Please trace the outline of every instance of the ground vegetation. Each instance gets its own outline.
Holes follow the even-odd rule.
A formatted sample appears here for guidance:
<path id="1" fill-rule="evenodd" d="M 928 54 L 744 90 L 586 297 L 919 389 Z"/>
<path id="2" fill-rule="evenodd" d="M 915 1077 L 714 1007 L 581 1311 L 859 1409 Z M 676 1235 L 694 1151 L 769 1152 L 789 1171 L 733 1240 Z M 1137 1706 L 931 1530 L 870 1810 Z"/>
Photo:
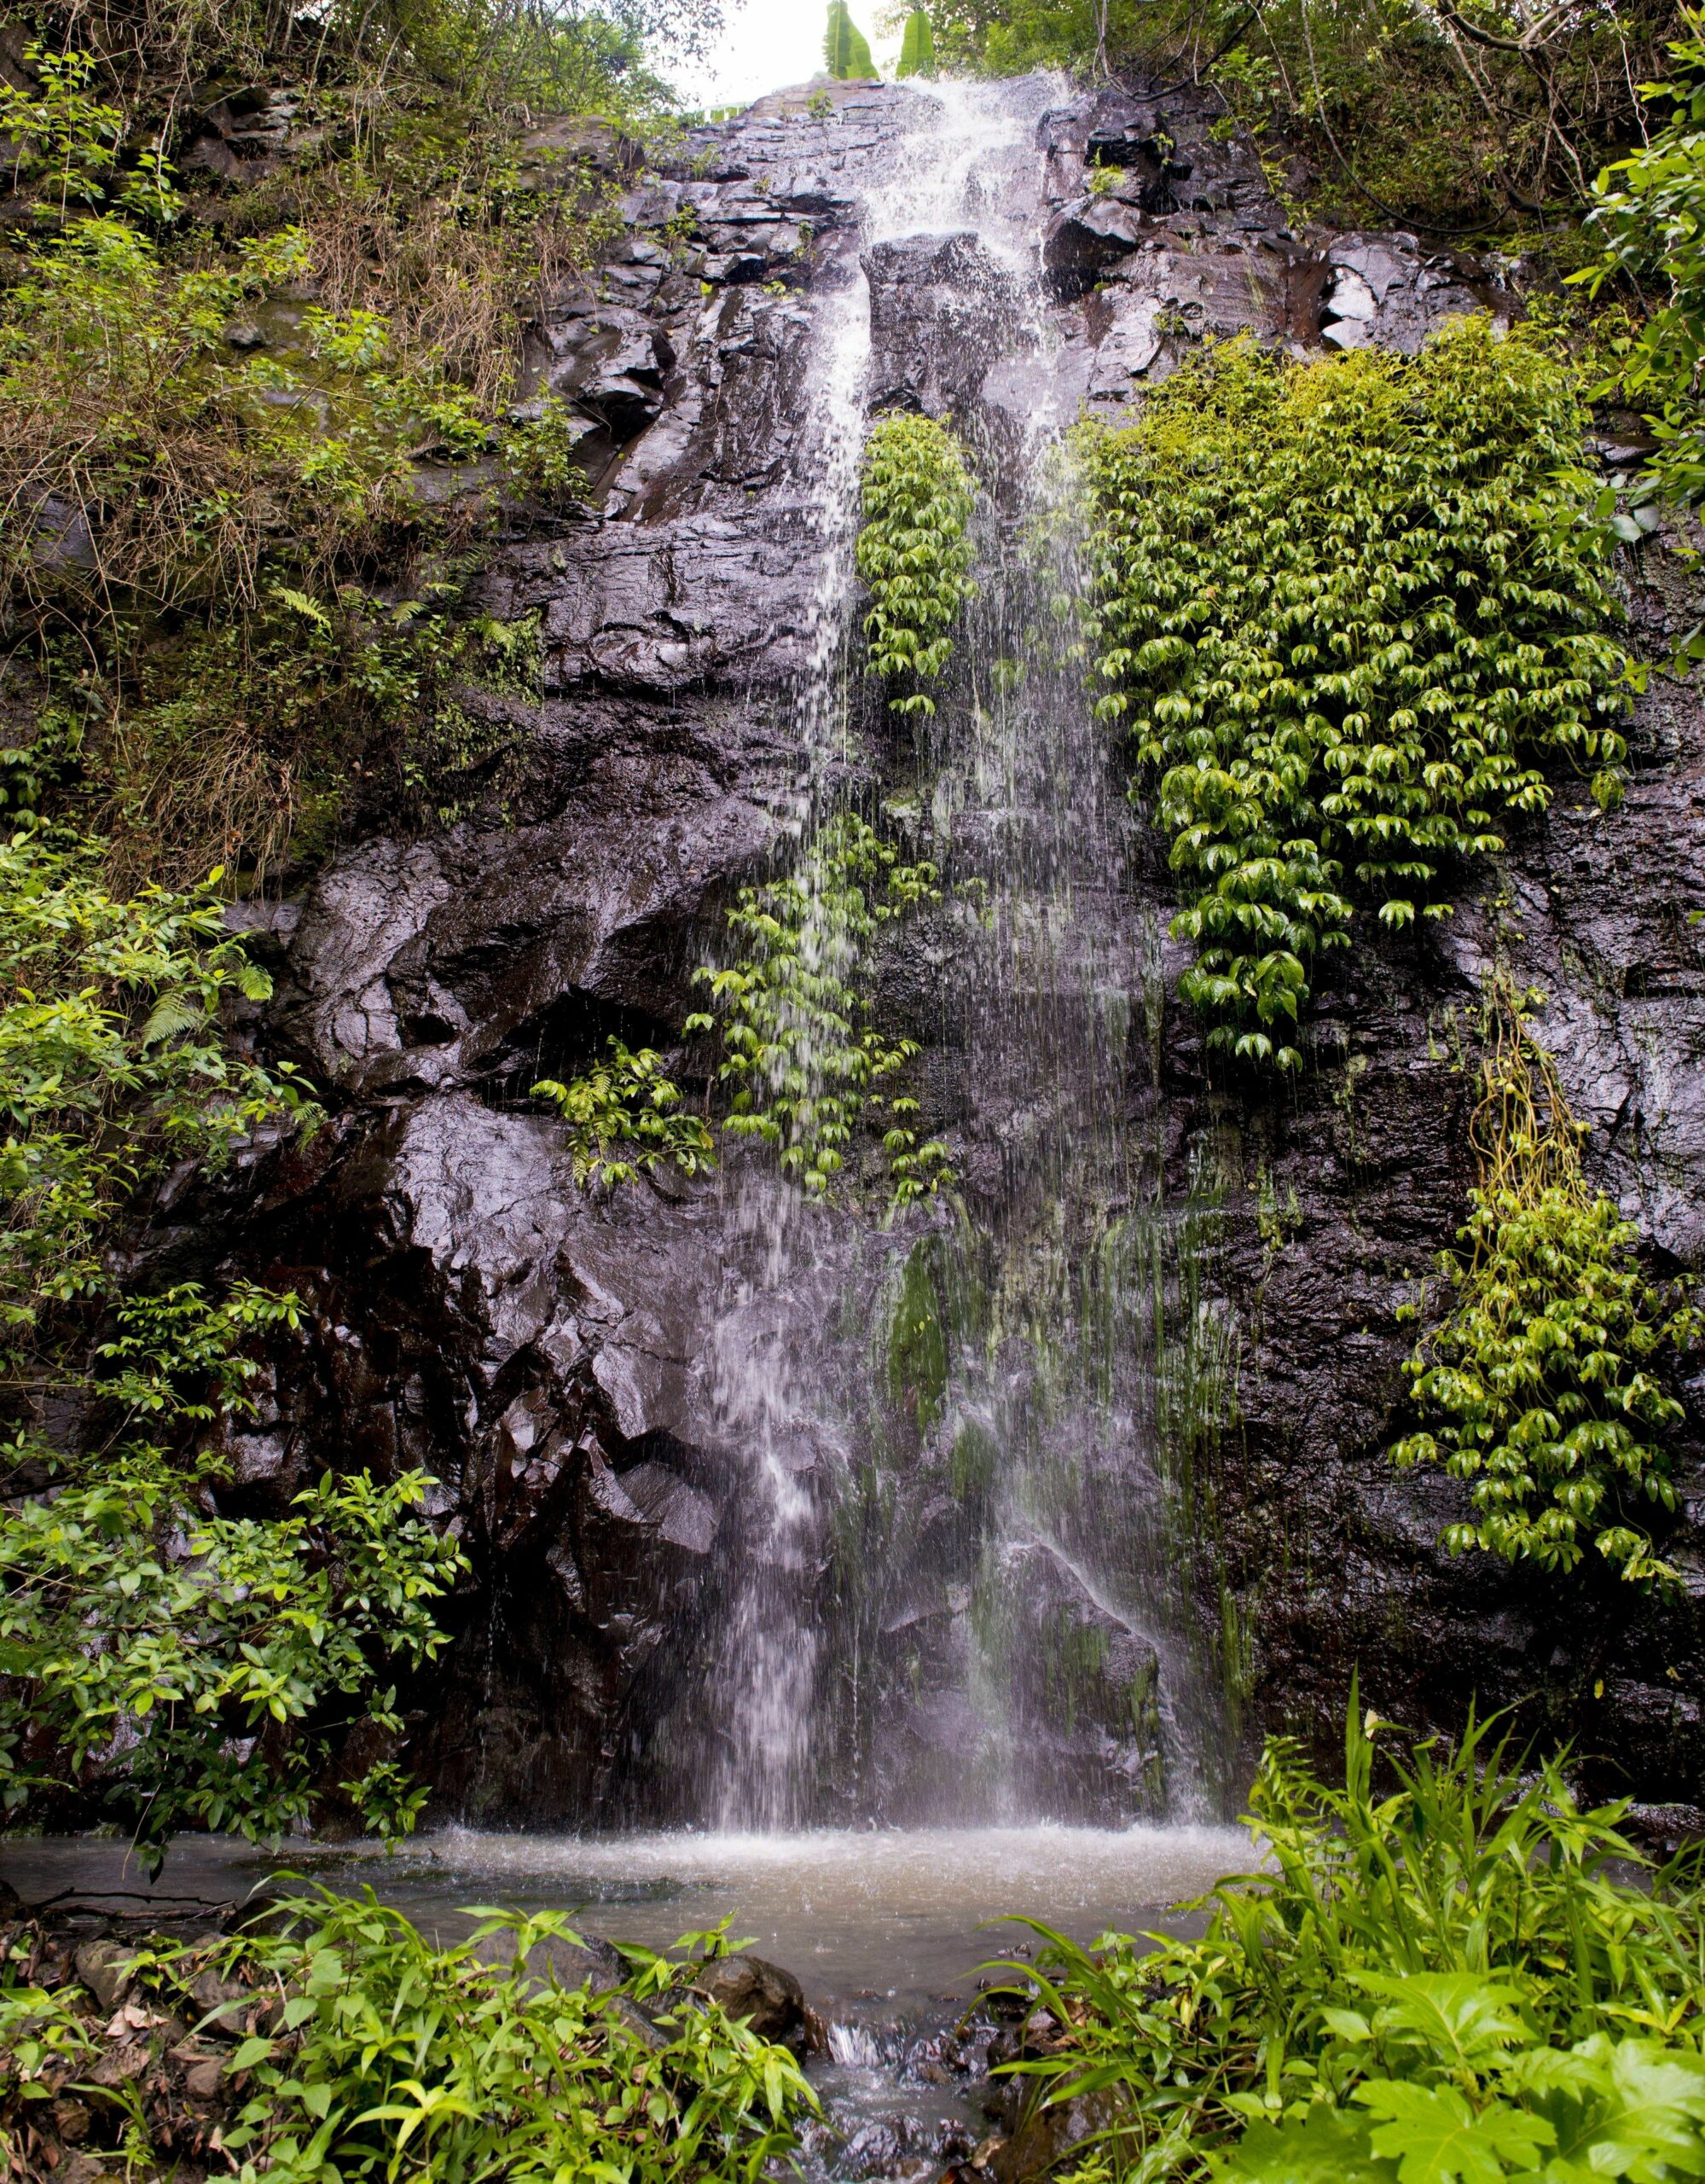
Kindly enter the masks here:
<path id="1" fill-rule="evenodd" d="M 1036 1964 L 1009 1967 L 1039 2000 L 1014 2076 L 1038 2099 L 1101 2118 L 1062 2169 L 1078 2183 L 1209 2177 L 1251 2184 L 1564 2184 L 1604 2176 L 1667 2184 L 1696 2174 L 1705 2123 L 1705 1960 L 1696 1857 L 1651 1867 L 1622 1829 L 1627 1805 L 1582 1806 L 1560 1760 L 1535 1763 L 1502 1740 L 1497 1724 L 1471 1721 L 1454 1747 L 1414 1737 L 1361 1710 L 1353 1693 L 1342 1782 L 1322 1780 L 1285 1740 L 1267 1745 L 1250 1811 L 1264 1867 L 1214 1891 L 1200 1941 L 1108 1937 L 1090 1950 L 1044 1928 Z"/>

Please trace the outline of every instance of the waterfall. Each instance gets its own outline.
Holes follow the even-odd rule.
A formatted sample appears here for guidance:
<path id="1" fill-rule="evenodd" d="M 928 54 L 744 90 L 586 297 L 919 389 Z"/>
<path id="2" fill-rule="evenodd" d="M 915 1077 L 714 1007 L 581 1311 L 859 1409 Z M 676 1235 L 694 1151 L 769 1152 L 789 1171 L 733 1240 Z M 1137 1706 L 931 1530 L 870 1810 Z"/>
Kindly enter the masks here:
<path id="1" fill-rule="evenodd" d="M 783 1830 L 821 1817 L 1012 1821 L 1196 1815 L 1213 1804 L 1214 1697 L 1181 1547 L 1198 1484 L 1192 1468 L 1226 1408 L 1233 1362 L 1226 1333 L 1198 1293 L 1214 1179 L 1169 1212 L 1159 1205 L 1128 1093 L 1157 1017 L 1159 935 L 1136 915 L 1123 882 L 1131 825 L 1064 607 L 1080 588 L 1038 257 L 1042 209 L 1035 125 L 1058 87 L 1035 77 L 1012 84 L 942 84 L 912 95 L 914 124 L 864 203 L 860 260 L 819 299 L 809 375 L 815 433 L 809 515 L 821 578 L 795 706 L 801 762 L 785 825 L 803 843 L 835 800 L 855 741 L 858 661 L 850 625 L 860 460 L 882 377 L 915 362 L 879 327 L 873 283 L 891 258 L 944 265 L 945 318 L 920 332 L 951 376 L 973 347 L 983 386 L 956 416 L 983 484 L 978 583 L 953 694 L 908 753 L 915 781 L 890 802 L 958 886 L 929 1039 L 963 1060 L 967 1220 L 939 1207 L 890 1234 L 811 1204 L 759 1159 L 731 1159 L 722 1188 L 735 1252 L 699 1370 L 712 1414 L 743 1467 L 747 1524 L 702 1676 L 664 1736 L 695 1780 L 696 1816 L 727 1829 Z"/>

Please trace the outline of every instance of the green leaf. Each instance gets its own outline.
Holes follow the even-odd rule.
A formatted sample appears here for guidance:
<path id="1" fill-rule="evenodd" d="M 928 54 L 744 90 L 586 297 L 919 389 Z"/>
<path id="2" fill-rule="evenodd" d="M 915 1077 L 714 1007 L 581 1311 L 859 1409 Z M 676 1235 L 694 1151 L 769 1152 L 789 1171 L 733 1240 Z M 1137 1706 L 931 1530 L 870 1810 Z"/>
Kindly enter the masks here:
<path id="1" fill-rule="evenodd" d="M 1555 2129 L 1546 2119 L 1495 2102 L 1477 2113 L 1454 2088 L 1424 2086 L 1400 2082 L 1372 2081 L 1357 2087 L 1354 2097 L 1380 2119 L 1370 2136 L 1374 2152 L 1397 2161 L 1400 2184 L 1499 2184 L 1507 2173 L 1538 2169 L 1543 2152 L 1555 2144 Z"/>
<path id="2" fill-rule="evenodd" d="M 1213 2159 L 1212 2175 L 1241 2184 L 1393 2184 L 1398 2174 L 1395 2164 L 1374 2155 L 1364 2119 L 1319 2106 L 1301 2121 L 1251 2123 L 1231 2153 Z"/>
<path id="3" fill-rule="evenodd" d="M 831 0 L 825 42 L 825 67 L 828 76 L 841 80 L 876 78 L 877 73 L 867 39 L 851 21 L 847 0 Z"/>
<path id="4" fill-rule="evenodd" d="M 933 77 L 936 73 L 936 53 L 931 20 L 926 8 L 914 8 L 906 19 L 896 76 L 900 80 L 918 77 Z"/>

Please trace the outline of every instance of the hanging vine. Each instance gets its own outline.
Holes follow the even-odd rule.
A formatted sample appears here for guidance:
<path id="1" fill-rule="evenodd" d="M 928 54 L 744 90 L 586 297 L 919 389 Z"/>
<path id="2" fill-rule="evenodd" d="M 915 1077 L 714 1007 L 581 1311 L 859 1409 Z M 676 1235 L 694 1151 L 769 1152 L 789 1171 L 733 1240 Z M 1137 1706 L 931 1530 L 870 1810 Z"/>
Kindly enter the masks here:
<path id="1" fill-rule="evenodd" d="M 781 1167 L 813 1196 L 823 1196 L 843 1170 L 855 1130 L 867 1116 L 888 1119 L 884 1144 L 896 1204 L 931 1194 L 954 1178 L 940 1141 L 919 1141 L 912 1121 L 919 1104 L 909 1096 L 881 1090 L 920 1049 L 912 1039 L 892 1040 L 864 1022 L 871 1006 L 859 983 L 865 950 L 880 927 L 941 897 L 937 868 L 928 862 L 909 866 L 859 817 L 843 813 L 820 829 L 795 872 L 743 892 L 727 921 L 744 948 L 735 964 L 699 973 L 719 1007 L 724 1051 L 718 1076 L 734 1089 L 725 1130 L 774 1147 Z M 710 1031 L 717 1019 L 704 1014 L 688 1019 L 687 1030 Z"/>
<path id="2" fill-rule="evenodd" d="M 1389 928 L 1446 915 L 1461 863 L 1501 849 L 1509 814 L 1543 809 L 1551 793 L 1540 762 L 1562 758 L 1592 774 L 1602 804 L 1619 797 L 1627 658 L 1609 636 L 1609 531 L 1586 519 L 1568 474 L 1580 461 L 1584 418 L 1576 373 L 1543 328 L 1500 333 L 1483 317 L 1452 322 L 1413 360 L 1372 350 L 1299 366 L 1270 356 L 1245 338 L 1198 354 L 1157 391 L 1133 428 L 1085 431 L 1102 714 L 1129 723 L 1139 766 L 1133 793 L 1152 804 L 1186 897 L 1173 930 L 1201 950 L 1180 989 L 1211 1021 L 1210 1043 L 1246 1060 L 1298 1066 L 1296 1030 L 1319 952 L 1345 946 L 1365 906 Z"/>
<path id="3" fill-rule="evenodd" d="M 882 420 L 873 431 L 866 450 L 862 491 L 863 526 L 855 548 L 858 572 L 873 596 L 865 623 L 872 671 L 890 681 L 918 684 L 938 681 L 952 654 L 954 627 L 974 588 L 969 577 L 975 554 L 967 529 L 975 502 L 974 490 L 960 443 L 947 427 L 929 417 L 898 414 Z M 915 688 L 890 701 L 896 712 L 932 715 L 936 704 L 925 690 Z"/>
<path id="4" fill-rule="evenodd" d="M 1572 1118 L 1551 1059 L 1530 1032 L 1527 1015 L 1540 997 L 1498 985 L 1488 999 L 1481 1097 L 1471 1130 L 1481 1171 L 1458 1252 L 1442 1261 L 1455 1299 L 1443 1324 L 1423 1340 L 1407 1368 L 1416 1403 L 1435 1425 L 1398 1443 L 1389 1454 L 1399 1467 L 1435 1462 L 1470 1484 L 1475 1519 L 1450 1526 L 1442 1542 L 1453 1555 L 1476 1549 L 1560 1572 L 1574 1569 L 1591 1546 L 1632 1583 L 1669 1585 L 1676 1578 L 1635 1518 L 1642 1504 L 1673 1510 L 1677 1502 L 1659 1435 L 1682 1421 L 1683 1408 L 1654 1377 L 1654 1360 L 1696 1338 L 1702 1322 L 1685 1284 L 1660 1288 L 1645 1279 L 1633 1255 L 1638 1233 L 1609 1198 L 1589 1188 L 1580 1166 L 1584 1128 Z"/>

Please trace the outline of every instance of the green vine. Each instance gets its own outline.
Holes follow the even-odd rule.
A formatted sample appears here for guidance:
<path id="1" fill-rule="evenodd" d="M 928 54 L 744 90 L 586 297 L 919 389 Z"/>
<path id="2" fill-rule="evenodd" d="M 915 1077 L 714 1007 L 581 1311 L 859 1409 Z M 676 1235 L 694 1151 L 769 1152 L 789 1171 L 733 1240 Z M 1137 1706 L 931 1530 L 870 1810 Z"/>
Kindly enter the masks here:
<path id="1" fill-rule="evenodd" d="M 1450 1526 L 1443 1543 L 1453 1554 L 1476 1549 L 1563 1572 L 1576 1566 L 1589 1544 L 1633 1583 L 1673 1584 L 1676 1572 L 1656 1556 L 1650 1537 L 1628 1519 L 1627 1503 L 1676 1507 L 1665 1453 L 1650 1437 L 1681 1421 L 1683 1407 L 1662 1390 L 1650 1368 L 1656 1353 L 1693 1339 L 1702 1318 L 1679 1284 L 1663 1292 L 1644 1279 L 1633 1255 L 1638 1233 L 1608 1198 L 1588 1188 L 1580 1168 L 1581 1127 L 1571 1118 L 1551 1059 L 1527 1029 L 1526 1011 L 1539 997 L 1496 990 L 1488 1006 L 1482 1095 L 1472 1129 L 1482 1173 L 1460 1239 L 1466 1252 L 1444 1256 L 1444 1269 L 1456 1297 L 1446 1321 L 1424 1341 L 1407 1367 L 1416 1402 L 1440 1422 L 1391 1449 L 1398 1466 L 1441 1462 L 1453 1476 L 1469 1480 L 1476 1519 Z"/>
<path id="2" fill-rule="evenodd" d="M 940 897 L 937 868 L 928 862 L 908 866 L 857 816 L 843 813 L 820 829 L 794 873 L 742 892 L 728 923 L 746 950 L 734 966 L 699 972 L 721 1009 L 724 1053 L 718 1076 L 735 1088 L 726 1130 L 776 1147 L 780 1166 L 812 1195 L 822 1196 L 844 1168 L 848 1144 L 866 1113 L 888 1117 L 884 1141 L 896 1204 L 931 1194 L 954 1178 L 940 1141 L 919 1143 L 910 1119 L 919 1110 L 915 1099 L 878 1091 L 919 1051 L 915 1041 L 890 1039 L 864 1024 L 870 1005 L 856 983 L 867 946 L 881 926 Z M 713 1029 L 711 1015 L 689 1018 L 687 1030 Z"/>
<path id="3" fill-rule="evenodd" d="M 1580 461 L 1583 416 L 1578 377 L 1551 333 L 1525 326 L 1502 335 L 1482 317 L 1452 322 L 1413 360 L 1370 350 L 1300 366 L 1267 355 L 1245 338 L 1197 355 L 1159 389 L 1134 427 L 1087 430 L 1082 443 L 1095 520 L 1091 541 L 1103 717 L 1129 720 L 1140 767 L 1133 793 L 1151 799 L 1186 897 L 1173 930 L 1201 950 L 1180 990 L 1211 1019 L 1210 1043 L 1246 1059 L 1297 1067 L 1295 1029 L 1319 951 L 1347 945 L 1360 905 L 1372 905 L 1388 928 L 1449 914 L 1453 870 L 1464 859 L 1499 851 L 1507 814 L 1542 809 L 1551 793 L 1536 762 L 1561 756 L 1595 771 L 1594 793 L 1607 808 L 1619 795 L 1627 657 L 1607 634 L 1609 531 L 1584 517 L 1569 473 Z"/>
<path id="4" fill-rule="evenodd" d="M 953 652 L 952 631 L 966 601 L 974 594 L 969 574 L 974 551 L 966 532 L 976 496 L 960 444 L 948 427 L 928 417 L 897 414 L 878 423 L 866 450 L 862 489 L 863 526 L 855 548 L 858 572 L 873 596 L 865 623 L 873 671 L 890 681 L 933 682 L 940 677 Z M 935 701 L 921 688 L 890 700 L 894 711 L 933 715 Z"/>
<path id="5" fill-rule="evenodd" d="M 595 1182 L 613 1188 L 670 1162 L 690 1176 L 715 1165 L 714 1145 L 708 1128 L 699 1118 L 680 1113 L 680 1089 L 664 1074 L 662 1057 L 651 1048 L 633 1052 L 613 1037 L 607 1043 L 611 1059 L 568 1083 L 546 1079 L 532 1086 L 533 1095 L 554 1102 L 568 1126 L 575 1182 L 583 1188 Z"/>

